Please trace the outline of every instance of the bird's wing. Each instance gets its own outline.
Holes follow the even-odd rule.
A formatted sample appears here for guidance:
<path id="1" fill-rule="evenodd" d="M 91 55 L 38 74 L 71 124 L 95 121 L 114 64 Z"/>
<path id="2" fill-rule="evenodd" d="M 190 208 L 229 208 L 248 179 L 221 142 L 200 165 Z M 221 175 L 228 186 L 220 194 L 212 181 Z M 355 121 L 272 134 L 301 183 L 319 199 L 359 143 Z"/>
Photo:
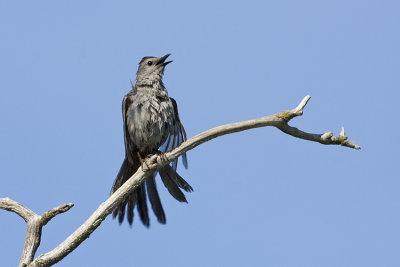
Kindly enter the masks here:
<path id="1" fill-rule="evenodd" d="M 174 122 L 172 130 L 165 143 L 161 146 L 161 151 L 165 152 L 170 151 L 176 147 L 177 147 L 182 143 L 187 140 L 187 135 L 183 125 L 179 117 L 177 104 L 175 100 L 174 99 L 170 97 L 170 99 L 173 105 L 174 111 Z M 188 166 L 187 156 L 185 152 L 182 156 L 182 162 L 187 170 Z M 172 168 L 176 171 L 177 167 L 178 159 L 176 159 L 172 164 Z"/>
<path id="2" fill-rule="evenodd" d="M 135 91 L 131 91 L 126 95 L 124 96 L 122 104 L 123 126 L 125 150 L 126 158 L 114 184 L 118 183 L 117 186 L 113 186 L 112 192 L 119 188 L 140 166 L 140 162 L 136 154 L 137 148 L 129 136 L 129 133 L 127 117 L 127 113 L 134 100 L 135 95 Z M 118 215 L 120 224 L 124 220 L 125 208 L 127 212 L 127 217 L 129 224 L 132 224 L 134 215 L 134 208 L 137 207 L 139 214 L 141 220 L 145 226 L 149 226 L 149 219 L 147 203 L 146 188 L 145 184 L 142 184 L 131 193 L 127 198 L 113 213 L 113 218 Z M 151 194 L 150 199 L 153 205 L 154 200 L 152 198 L 154 193 L 150 184 L 150 189 L 149 193 Z M 158 218 L 160 214 L 156 214 Z M 158 211 L 160 208 L 157 205 Z"/>
<path id="3" fill-rule="evenodd" d="M 129 133 L 127 123 L 127 112 L 129 107 L 133 102 L 134 93 L 135 92 L 131 91 L 126 95 L 124 96 L 122 106 L 123 124 L 124 140 L 125 148 L 125 152 L 126 156 L 131 163 L 132 164 L 133 163 L 133 159 L 132 154 L 135 147 L 135 145 L 134 145 L 129 137 Z"/>

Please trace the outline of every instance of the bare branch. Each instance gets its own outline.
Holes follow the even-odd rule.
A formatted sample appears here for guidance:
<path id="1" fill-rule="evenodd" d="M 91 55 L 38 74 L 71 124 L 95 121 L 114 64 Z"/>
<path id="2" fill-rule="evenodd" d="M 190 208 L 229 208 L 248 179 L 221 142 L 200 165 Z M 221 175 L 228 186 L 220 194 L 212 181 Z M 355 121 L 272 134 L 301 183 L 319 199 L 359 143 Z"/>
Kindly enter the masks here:
<path id="1" fill-rule="evenodd" d="M 43 226 L 47 224 L 52 218 L 59 214 L 66 212 L 75 205 L 72 203 L 68 203 L 70 204 L 63 204 L 46 212 L 42 214 L 41 219 L 41 223 Z"/>
<path id="2" fill-rule="evenodd" d="M 28 264 L 32 262 L 35 254 L 40 244 L 42 231 L 42 227 L 55 216 L 68 210 L 74 205 L 72 204 L 64 204 L 45 213 L 41 216 L 35 213 L 21 204 L 9 198 L 0 198 L 0 209 L 2 209 L 14 212 L 21 216 L 27 224 L 27 233 L 23 251 L 19 265 L 21 267 L 28 266 Z"/>
<path id="3" fill-rule="evenodd" d="M 288 122 L 295 117 L 302 115 L 305 107 L 310 99 L 310 96 L 305 96 L 297 107 L 291 110 L 252 120 L 220 126 L 197 135 L 189 139 L 176 148 L 169 152 L 162 159 L 157 154 L 146 160 L 146 166 L 148 166 L 144 172 L 141 168 L 112 195 L 103 203 L 97 209 L 81 226 L 64 241 L 53 250 L 40 256 L 27 266 L 49 266 L 58 262 L 80 245 L 123 200 L 148 177 L 159 168 L 173 161 L 179 156 L 203 143 L 220 136 L 249 129 L 268 126 L 273 126 L 290 135 L 299 138 L 316 142 L 327 145 L 340 145 L 356 149 L 360 149 L 360 147 L 347 140 L 343 126 L 339 136 L 335 137 L 332 132 L 321 134 L 308 133 L 288 125 Z M 67 211 L 73 204 L 65 204 L 40 216 L 34 215 L 40 217 L 40 231 L 42 225 L 46 224 L 51 218 L 58 214 Z M 14 211 L 15 209 L 8 208 L 8 210 Z M 22 214 L 16 212 L 25 218 Z M 28 233 L 29 231 L 29 222 L 28 224 Z"/>
<path id="4" fill-rule="evenodd" d="M 8 210 L 17 214 L 25 220 L 25 222 L 27 222 L 33 217 L 36 215 L 35 213 L 21 204 L 9 198 L 0 198 L 0 209 Z"/>
<path id="5" fill-rule="evenodd" d="M 50 266 L 58 262 L 71 252 L 90 236 L 90 235 L 101 223 L 123 200 L 151 174 L 155 171 L 158 165 L 156 163 L 158 156 L 154 155 L 153 157 L 147 160 L 149 167 L 148 171 L 144 172 L 141 168 L 113 194 L 104 202 L 97 209 L 78 229 L 53 250 L 45 254 L 41 255 L 29 265 L 30 267 L 37 266 Z M 153 161 L 153 165 L 149 163 Z"/>
<path id="6" fill-rule="evenodd" d="M 165 155 L 172 160 L 182 154 L 207 141 L 223 135 L 255 128 L 269 126 L 273 126 L 288 134 L 298 138 L 321 143 L 327 145 L 341 145 L 356 149 L 360 149 L 360 147 L 347 140 L 347 137 L 343 135 L 344 136 L 334 137 L 332 133 L 320 134 L 314 134 L 305 132 L 293 127 L 289 126 L 288 122 L 295 117 L 303 115 L 303 109 L 311 98 L 308 94 L 300 103 L 297 107 L 289 111 L 282 112 L 272 115 L 252 120 L 220 126 L 202 133 L 188 140 L 170 152 Z"/>
<path id="7" fill-rule="evenodd" d="M 327 145 L 340 145 L 355 149 L 361 149 L 360 147 L 349 141 L 347 136 L 345 136 L 344 127 L 342 129 L 338 137 L 335 137 L 332 132 L 328 132 L 323 134 L 314 134 L 305 132 L 298 129 L 294 127 L 289 126 L 288 123 L 291 119 L 297 116 L 301 116 L 303 114 L 303 110 L 310 98 L 308 94 L 295 109 L 276 114 L 278 117 L 283 118 L 281 122 L 277 127 L 282 131 L 286 133 L 295 137 L 316 142 Z"/>

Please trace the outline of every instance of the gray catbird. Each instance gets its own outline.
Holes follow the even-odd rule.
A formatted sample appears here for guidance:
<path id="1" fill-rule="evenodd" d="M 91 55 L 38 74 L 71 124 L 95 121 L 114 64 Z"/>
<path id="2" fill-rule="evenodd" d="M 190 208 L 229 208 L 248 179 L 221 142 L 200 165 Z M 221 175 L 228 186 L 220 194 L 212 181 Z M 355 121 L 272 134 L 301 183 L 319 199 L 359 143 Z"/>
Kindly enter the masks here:
<path id="1" fill-rule="evenodd" d="M 132 176 L 143 163 L 144 159 L 150 155 L 171 150 L 186 140 L 186 133 L 179 117 L 176 101 L 169 97 L 166 89 L 162 81 L 165 66 L 173 61 L 166 61 L 170 53 L 160 58 L 154 57 L 145 57 L 140 61 L 136 81 L 131 90 L 123 99 L 122 107 L 125 148 L 125 158 L 111 190 L 112 195 L 118 188 Z M 113 217 L 118 217 L 119 222 L 122 223 L 126 209 L 129 225 L 133 222 L 135 205 L 144 225 L 149 226 L 149 217 L 148 213 L 146 191 L 153 210 L 159 222 L 165 224 L 166 218 L 157 190 L 155 180 L 156 172 L 151 177 L 147 178 L 145 182 L 133 191 L 113 212 Z M 176 171 L 177 159 L 171 165 L 167 165 L 158 171 L 164 184 L 172 196 L 180 202 L 186 202 L 186 198 L 180 188 L 190 193 L 193 189 Z M 184 165 L 187 169 L 187 162 L 186 153 L 182 157 Z"/>

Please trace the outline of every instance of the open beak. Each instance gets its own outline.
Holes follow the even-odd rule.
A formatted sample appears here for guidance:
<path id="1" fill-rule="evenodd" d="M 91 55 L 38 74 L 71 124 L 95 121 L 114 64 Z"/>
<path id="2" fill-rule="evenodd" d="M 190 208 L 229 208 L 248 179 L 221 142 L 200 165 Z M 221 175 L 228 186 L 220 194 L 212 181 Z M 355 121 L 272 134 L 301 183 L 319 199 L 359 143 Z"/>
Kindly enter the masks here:
<path id="1" fill-rule="evenodd" d="M 156 64 L 156 65 L 160 65 L 161 64 L 162 66 L 166 66 L 168 64 L 172 62 L 173 61 L 169 61 L 165 62 L 165 60 L 171 55 L 169 54 L 164 55 L 166 56 L 161 57 L 157 63 Z"/>

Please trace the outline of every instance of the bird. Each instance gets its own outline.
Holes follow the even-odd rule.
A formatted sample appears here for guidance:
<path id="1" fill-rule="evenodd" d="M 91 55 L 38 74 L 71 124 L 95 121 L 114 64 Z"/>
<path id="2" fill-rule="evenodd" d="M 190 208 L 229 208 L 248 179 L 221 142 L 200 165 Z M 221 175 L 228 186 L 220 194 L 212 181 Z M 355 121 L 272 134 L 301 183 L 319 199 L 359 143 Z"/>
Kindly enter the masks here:
<path id="1" fill-rule="evenodd" d="M 124 96 L 122 104 L 123 127 L 125 150 L 125 158 L 114 181 L 110 194 L 112 194 L 136 172 L 138 168 L 143 167 L 145 159 L 155 154 L 162 154 L 178 146 L 187 139 L 187 135 L 179 116 L 177 104 L 175 100 L 169 96 L 162 80 L 165 67 L 173 61 L 166 61 L 170 54 L 161 57 L 146 56 L 140 61 L 135 84 L 132 84 L 132 89 Z M 147 201 L 147 196 L 154 213 L 159 223 L 166 224 L 166 218 L 156 186 L 156 175 L 158 171 L 164 185 L 172 196 L 180 202 L 187 202 L 185 195 L 181 189 L 187 192 L 192 192 L 193 188 L 177 172 L 178 158 L 171 164 L 167 164 L 149 177 L 126 198 L 113 212 L 113 218 L 117 217 L 120 224 L 124 221 L 126 211 L 129 226 L 133 223 L 135 206 L 143 224 L 149 228 L 150 222 Z M 188 168 L 186 152 L 182 157 L 183 167 Z"/>

